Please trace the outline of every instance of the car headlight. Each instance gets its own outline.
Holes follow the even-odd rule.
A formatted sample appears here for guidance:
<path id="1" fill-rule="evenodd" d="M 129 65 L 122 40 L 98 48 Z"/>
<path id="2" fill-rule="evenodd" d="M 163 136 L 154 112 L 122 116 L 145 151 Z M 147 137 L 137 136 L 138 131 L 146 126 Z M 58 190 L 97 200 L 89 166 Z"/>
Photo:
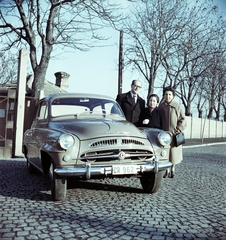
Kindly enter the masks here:
<path id="1" fill-rule="evenodd" d="M 165 132 L 163 131 L 159 133 L 158 136 L 159 143 L 163 146 L 170 145 L 170 144 L 172 141 L 172 136 L 169 132 Z"/>
<path id="2" fill-rule="evenodd" d="M 75 142 L 75 140 L 73 136 L 68 134 L 62 134 L 59 139 L 59 143 L 62 148 L 65 149 L 69 149 L 74 146 Z"/>

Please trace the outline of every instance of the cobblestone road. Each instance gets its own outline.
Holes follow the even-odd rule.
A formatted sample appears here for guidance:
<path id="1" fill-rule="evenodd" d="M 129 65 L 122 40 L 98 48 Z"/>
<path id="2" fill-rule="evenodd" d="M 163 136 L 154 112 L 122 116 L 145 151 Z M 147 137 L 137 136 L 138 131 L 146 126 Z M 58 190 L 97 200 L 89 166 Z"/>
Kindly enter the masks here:
<path id="1" fill-rule="evenodd" d="M 51 239 L 57 240 L 64 239 L 87 239 L 91 240 L 118 239 L 138 239 L 175 240 L 186 239 L 221 240 L 226 239 L 226 189 L 225 185 L 226 175 L 226 145 L 189 148 L 184 149 L 184 161 L 176 169 L 176 177 L 172 179 L 164 179 L 162 188 L 158 193 L 151 195 L 142 193 L 139 179 L 115 179 L 83 181 L 69 180 L 67 196 L 65 202 L 52 202 L 50 194 L 49 181 L 40 174 L 31 175 L 27 174 L 25 159 L 18 159 L 0 160 L 0 240 Z"/>

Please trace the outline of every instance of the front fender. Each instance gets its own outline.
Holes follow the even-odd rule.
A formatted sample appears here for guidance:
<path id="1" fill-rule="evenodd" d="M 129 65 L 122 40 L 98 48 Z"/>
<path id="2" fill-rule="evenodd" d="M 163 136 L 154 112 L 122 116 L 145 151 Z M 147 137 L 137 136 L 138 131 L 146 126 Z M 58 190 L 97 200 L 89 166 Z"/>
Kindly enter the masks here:
<path id="1" fill-rule="evenodd" d="M 161 159 L 168 160 L 169 158 L 170 143 L 166 145 L 162 145 L 160 142 L 159 137 L 160 133 L 163 133 L 164 131 L 160 129 L 152 128 L 142 128 L 142 129 L 145 133 L 153 148 L 156 154 L 159 157 L 160 161 Z"/>
<path id="2" fill-rule="evenodd" d="M 58 141 L 59 137 L 61 136 L 62 132 L 49 129 L 44 129 L 38 128 L 40 129 L 31 129 L 26 131 L 24 135 L 24 145 L 35 145 L 35 147 L 43 151 L 48 152 L 63 152 L 64 150 L 60 148 Z"/>

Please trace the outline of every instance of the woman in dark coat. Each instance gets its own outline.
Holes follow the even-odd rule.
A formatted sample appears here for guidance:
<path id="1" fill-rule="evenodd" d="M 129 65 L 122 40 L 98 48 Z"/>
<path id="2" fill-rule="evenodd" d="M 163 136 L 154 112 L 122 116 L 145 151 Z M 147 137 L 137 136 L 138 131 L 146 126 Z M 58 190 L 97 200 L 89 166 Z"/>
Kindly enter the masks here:
<path id="1" fill-rule="evenodd" d="M 182 146 L 181 145 L 177 147 L 175 145 L 175 135 L 181 132 L 185 129 L 186 125 L 186 122 L 185 115 L 181 107 L 174 99 L 175 93 L 173 88 L 171 87 L 167 87 L 163 89 L 163 95 L 164 99 L 162 103 L 159 106 L 160 109 L 164 111 L 165 115 L 166 123 L 166 127 L 164 130 L 168 131 L 173 135 L 173 139 L 171 145 L 169 156 L 170 163 L 171 161 L 172 163 L 172 167 L 165 172 L 167 173 L 163 176 L 165 177 L 169 177 L 173 178 L 175 173 L 175 165 L 179 163 L 183 160 L 182 150 Z"/>
<path id="2" fill-rule="evenodd" d="M 165 129 L 165 117 L 164 112 L 160 110 L 157 106 L 159 102 L 159 98 L 158 95 L 154 94 L 151 94 L 148 98 L 148 107 L 144 109 L 141 113 L 141 121 L 140 126 L 144 127 L 157 128 L 161 129 Z"/>

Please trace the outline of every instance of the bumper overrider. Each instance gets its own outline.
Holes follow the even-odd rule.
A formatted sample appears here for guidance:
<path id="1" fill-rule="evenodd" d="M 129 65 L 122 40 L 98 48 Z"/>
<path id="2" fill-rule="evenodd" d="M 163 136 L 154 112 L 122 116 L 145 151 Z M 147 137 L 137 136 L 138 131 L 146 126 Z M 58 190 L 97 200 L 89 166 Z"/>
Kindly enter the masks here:
<path id="1" fill-rule="evenodd" d="M 171 162 L 167 161 L 160 161 L 156 156 L 151 163 L 135 164 L 124 165 L 124 164 L 108 166 L 93 166 L 90 162 L 86 162 L 84 165 L 71 168 L 56 168 L 54 171 L 58 176 L 63 177 L 82 177 L 87 179 L 91 179 L 93 177 L 91 176 L 100 177 L 114 176 L 116 177 L 120 175 L 136 175 L 141 174 L 147 172 L 152 172 L 157 173 L 171 167 Z"/>

